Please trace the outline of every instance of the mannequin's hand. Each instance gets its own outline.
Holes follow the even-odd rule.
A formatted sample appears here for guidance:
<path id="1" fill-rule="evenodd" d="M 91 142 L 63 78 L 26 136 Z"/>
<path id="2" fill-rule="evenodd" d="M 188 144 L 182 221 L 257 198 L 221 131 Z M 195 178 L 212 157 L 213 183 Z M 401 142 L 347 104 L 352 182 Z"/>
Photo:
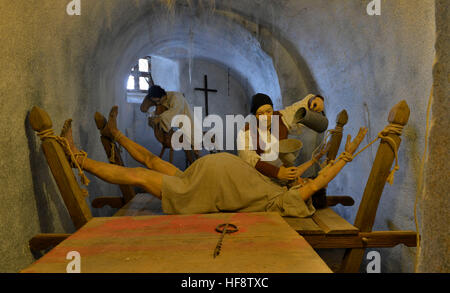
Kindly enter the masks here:
<path id="1" fill-rule="evenodd" d="M 361 127 L 357 135 L 354 139 L 355 140 L 351 141 L 351 135 L 348 135 L 347 137 L 347 141 L 345 147 L 345 151 L 350 153 L 353 154 L 359 146 L 367 133 L 368 129 L 365 127 Z"/>
<path id="2" fill-rule="evenodd" d="M 287 168 L 283 166 L 281 166 L 278 173 L 277 178 L 281 180 L 293 180 L 297 178 L 298 168 L 296 167 L 291 167 Z"/>
<path id="3" fill-rule="evenodd" d="M 314 97 L 310 102 L 309 110 L 310 109 L 312 111 L 319 112 L 319 113 L 324 111 L 324 102 L 321 98 L 317 97 Z"/>

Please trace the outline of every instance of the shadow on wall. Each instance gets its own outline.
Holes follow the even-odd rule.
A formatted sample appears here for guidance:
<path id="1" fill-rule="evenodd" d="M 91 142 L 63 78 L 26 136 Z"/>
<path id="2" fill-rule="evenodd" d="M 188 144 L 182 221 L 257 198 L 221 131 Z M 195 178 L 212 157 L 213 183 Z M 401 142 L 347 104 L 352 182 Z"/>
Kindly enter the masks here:
<path id="1" fill-rule="evenodd" d="M 56 187 L 46 161 L 40 147 L 41 143 L 37 141 L 37 135 L 31 127 L 29 121 L 29 113 L 28 113 L 24 123 L 25 131 L 28 142 L 30 166 L 32 175 L 33 187 L 40 229 L 40 233 L 55 233 L 55 222 L 60 222 L 64 229 L 64 231 L 69 231 L 69 233 L 75 231 L 72 221 L 60 196 L 59 190 Z M 59 216 L 59 219 L 55 219 L 51 207 L 53 204 Z M 35 147 L 39 144 L 39 148 Z"/>

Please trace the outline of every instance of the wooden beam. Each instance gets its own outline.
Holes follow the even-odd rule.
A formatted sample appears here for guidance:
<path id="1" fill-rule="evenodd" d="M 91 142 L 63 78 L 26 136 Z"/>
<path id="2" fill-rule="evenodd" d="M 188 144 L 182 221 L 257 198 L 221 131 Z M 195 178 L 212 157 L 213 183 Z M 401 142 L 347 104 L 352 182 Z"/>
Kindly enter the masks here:
<path id="1" fill-rule="evenodd" d="M 111 138 L 101 135 L 100 139 L 103 146 L 108 159 L 110 159 L 114 150 L 114 159 L 113 163 L 120 166 L 124 166 L 122 158 L 120 154 L 120 151 L 115 142 Z M 123 206 L 134 198 L 135 194 L 133 187 L 129 185 L 119 185 L 119 187 L 123 196 L 122 206 L 118 207 L 119 208 L 123 207 Z M 94 118 L 96 124 L 98 129 L 101 130 L 104 128 L 107 122 L 106 118 L 98 112 L 96 112 Z M 117 207 L 118 202 L 115 201 L 114 203 Z"/>
<path id="2" fill-rule="evenodd" d="M 341 144 L 343 133 L 343 127 L 347 124 L 348 120 L 348 115 L 346 111 L 347 110 L 343 110 L 337 115 L 336 122 L 335 132 L 332 133 L 330 140 L 330 147 L 327 153 L 327 163 L 328 163 L 333 160 L 335 160 Z"/>
<path id="3" fill-rule="evenodd" d="M 284 220 L 297 232 L 302 235 L 322 235 L 326 233 L 316 224 L 312 218 L 299 218 L 287 217 L 283 217 Z"/>
<path id="4" fill-rule="evenodd" d="M 85 198 L 84 194 L 79 186 L 62 146 L 57 141 L 55 138 L 49 137 L 43 139 L 42 148 L 49 166 L 68 211 L 76 228 L 79 229 L 93 217 Z M 38 107 L 34 107 L 31 112 L 29 117 L 32 128 L 38 133 L 52 129 L 52 122 L 48 114 L 42 109 Z"/>
<path id="5" fill-rule="evenodd" d="M 356 217 L 354 225 L 359 228 L 361 232 L 371 232 L 374 223 L 379 202 L 395 156 L 394 150 L 386 140 L 382 139 L 368 179 Z M 346 251 L 341 271 L 353 273 L 358 272 L 364 253 L 364 249 L 352 249 Z M 410 110 L 405 100 L 403 100 L 392 108 L 388 117 L 388 122 L 404 126 L 408 122 L 410 114 Z M 398 148 L 401 141 L 399 134 L 390 133 L 388 136 L 390 140 L 394 141 Z"/>
<path id="6" fill-rule="evenodd" d="M 416 232 L 412 231 L 377 231 L 375 232 L 361 232 L 356 235 L 323 235 L 301 234 L 313 248 L 318 249 L 341 248 L 358 248 L 362 249 L 367 248 L 381 248 L 392 247 L 401 244 L 411 247 L 417 247 L 416 236 Z"/>
<path id="7" fill-rule="evenodd" d="M 48 249 L 53 247 L 57 245 L 72 235 L 70 234 L 38 234 L 29 241 L 29 246 L 31 250 L 35 251 L 39 251 Z"/>
<path id="8" fill-rule="evenodd" d="M 358 234 L 359 230 L 344 219 L 336 213 L 330 208 L 326 208 L 324 209 L 320 209 L 315 212 L 312 218 L 317 225 L 327 234 Z"/>

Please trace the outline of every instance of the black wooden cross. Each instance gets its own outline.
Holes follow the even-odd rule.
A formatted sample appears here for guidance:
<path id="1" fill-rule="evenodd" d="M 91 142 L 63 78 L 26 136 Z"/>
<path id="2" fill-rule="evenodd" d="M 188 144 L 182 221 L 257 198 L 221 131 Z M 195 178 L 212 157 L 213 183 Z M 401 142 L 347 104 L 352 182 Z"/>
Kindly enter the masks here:
<path id="1" fill-rule="evenodd" d="M 205 104 L 206 116 L 210 115 L 209 114 L 208 105 L 208 94 L 209 92 L 213 92 L 217 93 L 219 91 L 212 89 L 208 89 L 208 82 L 207 75 L 205 75 L 204 78 L 204 84 L 205 84 L 204 88 L 195 88 L 195 90 L 199 91 L 203 91 L 205 94 Z"/>

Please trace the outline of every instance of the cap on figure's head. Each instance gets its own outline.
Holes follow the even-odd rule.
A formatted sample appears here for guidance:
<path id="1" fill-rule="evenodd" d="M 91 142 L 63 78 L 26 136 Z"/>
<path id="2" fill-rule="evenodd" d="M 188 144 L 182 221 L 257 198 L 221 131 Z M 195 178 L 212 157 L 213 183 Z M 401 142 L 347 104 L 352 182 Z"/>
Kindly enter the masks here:
<path id="1" fill-rule="evenodd" d="M 147 98 L 161 98 L 167 95 L 166 91 L 163 88 L 158 85 L 153 85 L 155 86 L 151 86 L 148 91 Z"/>
<path id="2" fill-rule="evenodd" d="M 273 103 L 270 97 L 267 95 L 260 93 L 258 93 L 252 97 L 251 108 L 251 112 L 254 116 L 255 115 L 258 109 L 262 106 L 267 105 L 271 105 L 273 108 Z"/>

